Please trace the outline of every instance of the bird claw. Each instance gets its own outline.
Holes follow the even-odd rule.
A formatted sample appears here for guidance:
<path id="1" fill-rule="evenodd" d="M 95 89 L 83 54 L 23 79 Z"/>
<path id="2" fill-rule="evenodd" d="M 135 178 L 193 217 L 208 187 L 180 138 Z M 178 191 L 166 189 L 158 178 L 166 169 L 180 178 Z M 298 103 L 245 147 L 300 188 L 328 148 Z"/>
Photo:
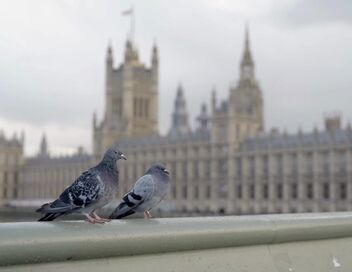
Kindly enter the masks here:
<path id="1" fill-rule="evenodd" d="M 94 219 L 96 221 L 94 222 L 100 223 L 104 223 L 112 221 L 110 220 L 112 219 L 104 218 L 103 218 L 99 216 L 94 212 L 93 211 L 90 215 L 90 217 Z"/>
<path id="2" fill-rule="evenodd" d="M 153 217 L 149 211 L 145 211 L 144 214 L 144 219 L 149 219 L 153 218 Z"/>

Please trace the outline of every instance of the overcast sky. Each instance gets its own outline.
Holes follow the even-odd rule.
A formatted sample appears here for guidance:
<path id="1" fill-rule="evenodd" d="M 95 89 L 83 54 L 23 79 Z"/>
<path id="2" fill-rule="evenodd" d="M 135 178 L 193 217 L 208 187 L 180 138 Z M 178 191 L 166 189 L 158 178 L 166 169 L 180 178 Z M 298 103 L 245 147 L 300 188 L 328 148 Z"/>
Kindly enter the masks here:
<path id="1" fill-rule="evenodd" d="M 245 22 L 249 22 L 250 28 L 251 46 L 256 66 L 256 75 L 263 92 L 265 104 L 265 125 L 267 130 L 274 126 L 294 133 L 299 127 L 308 132 L 316 125 L 322 129 L 322 114 L 338 111 L 342 114 L 344 124 L 352 120 L 352 0 L 314 1 L 295 0 L 289 1 L 182 0 L 174 1 L 150 0 L 131 1 L 99 0 L 57 0 L 22 0 L 2 0 L 0 4 L 0 127 L 8 136 L 23 129 L 26 134 L 26 154 L 33 154 L 37 151 L 41 135 L 46 132 L 51 150 L 56 154 L 70 152 L 80 145 L 91 151 L 91 122 L 93 110 L 97 111 L 100 120 L 103 110 L 104 96 L 104 61 L 108 40 L 112 40 L 116 63 L 121 63 L 125 41 L 129 28 L 129 19 L 121 16 L 121 12 L 134 5 L 136 17 L 136 43 L 142 60 L 149 65 L 152 43 L 156 39 L 160 52 L 160 129 L 164 134 L 169 128 L 173 98 L 179 81 L 184 87 L 192 121 L 198 113 L 202 102 L 209 103 L 211 88 L 215 85 L 220 99 L 227 99 L 229 86 L 238 80 L 240 59 L 242 54 Z"/>

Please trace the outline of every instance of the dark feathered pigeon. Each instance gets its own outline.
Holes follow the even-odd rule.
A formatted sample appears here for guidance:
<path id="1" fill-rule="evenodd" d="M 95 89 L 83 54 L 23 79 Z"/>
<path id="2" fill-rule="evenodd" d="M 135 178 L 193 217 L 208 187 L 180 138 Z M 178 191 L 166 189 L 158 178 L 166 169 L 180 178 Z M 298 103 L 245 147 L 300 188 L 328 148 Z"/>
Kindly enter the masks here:
<path id="1" fill-rule="evenodd" d="M 101 162 L 96 166 L 83 173 L 75 180 L 71 186 L 67 187 L 59 197 L 53 202 L 45 204 L 36 211 L 40 213 L 44 213 L 44 216 L 37 221 L 51 221 L 60 216 L 72 213 L 80 213 L 84 214 L 89 222 L 94 223 L 103 223 L 110 220 L 99 217 L 95 212 L 95 210 L 100 208 L 112 201 L 116 194 L 118 183 L 118 177 L 117 160 L 127 158 L 118 150 L 112 148 L 107 150 Z"/>
<path id="2" fill-rule="evenodd" d="M 154 164 L 145 174 L 145 175 L 138 179 L 134 186 L 123 198 L 121 202 L 112 214 L 111 213 L 110 219 L 119 219 L 127 216 L 132 214 L 136 212 L 144 212 L 144 218 L 151 218 L 150 210 L 159 204 L 159 203 L 168 193 L 170 189 L 170 182 L 169 173 L 162 164 Z"/>

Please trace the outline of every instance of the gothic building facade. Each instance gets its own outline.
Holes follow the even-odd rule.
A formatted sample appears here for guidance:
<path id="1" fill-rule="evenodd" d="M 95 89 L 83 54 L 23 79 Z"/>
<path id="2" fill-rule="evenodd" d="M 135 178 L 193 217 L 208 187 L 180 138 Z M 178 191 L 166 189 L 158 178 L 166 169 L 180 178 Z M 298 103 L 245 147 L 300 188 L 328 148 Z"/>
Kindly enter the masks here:
<path id="1" fill-rule="evenodd" d="M 140 62 L 138 52 L 130 40 L 128 40 L 125 47 L 124 62 L 117 68 L 114 67 L 113 49 L 109 46 L 107 52 L 105 72 L 106 73 L 105 96 L 105 113 L 101 122 L 98 122 L 95 113 L 93 117 L 93 154 L 99 158 L 101 154 L 117 140 L 154 135 L 158 134 L 158 61 L 158 54 L 156 45 L 152 47 L 151 66 L 147 67 Z"/>
<path id="2" fill-rule="evenodd" d="M 351 183 L 352 167 L 352 133 L 350 128 L 342 128 L 340 116 L 327 116 L 326 121 L 326 129 L 322 131 L 314 130 L 311 134 L 300 131 L 296 134 L 279 133 L 275 131 L 265 133 L 263 94 L 255 76 L 255 65 L 251 51 L 248 29 L 246 31 L 239 78 L 236 84 L 230 87 L 228 97 L 220 101 L 214 88 L 211 92 L 208 103 L 203 102 L 196 120 L 196 128 L 191 129 L 187 105 L 187 92 L 180 84 L 177 88 L 171 118 L 171 125 L 167 135 L 160 135 L 158 128 L 159 74 L 159 59 L 156 44 L 152 48 L 150 65 L 146 66 L 139 59 L 138 51 L 131 41 L 127 41 L 122 64 L 116 66 L 111 46 L 108 46 L 105 69 L 105 98 L 104 113 L 99 121 L 95 113 L 92 124 L 93 154 L 89 155 L 81 150 L 74 155 L 66 157 L 51 157 L 44 136 L 37 156 L 25 159 L 20 171 L 16 197 L 20 199 L 41 199 L 54 198 L 83 171 L 96 163 L 108 147 L 116 146 L 126 154 L 128 161 L 119 164 L 120 176 L 120 189 L 117 197 L 122 196 L 153 162 L 163 162 L 170 171 L 172 179 L 172 189 L 169 197 L 161 208 L 178 213 L 211 214 L 243 214 L 289 212 L 330 211 L 352 209 L 352 187 Z"/>
<path id="3" fill-rule="evenodd" d="M 19 138 L 16 134 L 11 138 L 7 138 L 3 131 L 0 131 L 0 206 L 4 205 L 10 200 L 15 199 L 20 197 L 19 186 L 20 174 L 23 164 L 23 153 L 24 136 L 23 132 Z"/>

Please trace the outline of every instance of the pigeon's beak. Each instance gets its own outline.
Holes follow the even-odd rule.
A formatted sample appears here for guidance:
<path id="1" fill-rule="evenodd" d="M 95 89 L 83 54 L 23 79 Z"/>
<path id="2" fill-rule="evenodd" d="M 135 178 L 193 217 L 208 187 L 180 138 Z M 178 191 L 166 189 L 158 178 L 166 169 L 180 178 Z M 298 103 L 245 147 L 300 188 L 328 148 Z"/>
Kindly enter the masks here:
<path id="1" fill-rule="evenodd" d="M 121 158 L 125 160 L 127 160 L 126 156 L 123 154 L 121 154 L 120 157 Z"/>
<path id="2" fill-rule="evenodd" d="M 166 169 L 163 170 L 164 172 L 165 173 L 168 175 L 169 175 L 169 173 Z"/>

